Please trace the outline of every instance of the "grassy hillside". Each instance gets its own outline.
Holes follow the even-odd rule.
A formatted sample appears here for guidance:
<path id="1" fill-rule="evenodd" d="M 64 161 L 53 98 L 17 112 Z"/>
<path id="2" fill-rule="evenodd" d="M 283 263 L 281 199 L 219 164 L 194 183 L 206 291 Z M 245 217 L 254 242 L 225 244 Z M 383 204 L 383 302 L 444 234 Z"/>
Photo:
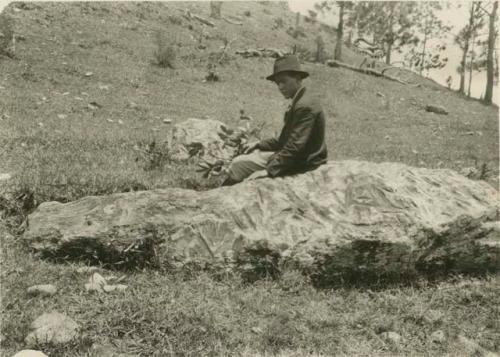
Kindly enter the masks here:
<path id="1" fill-rule="evenodd" d="M 203 187 L 212 184 L 204 182 L 187 166 L 145 172 L 134 147 L 155 140 L 160 143 L 170 127 L 161 123 L 166 117 L 177 123 L 191 117 L 213 117 L 236 127 L 240 108 L 244 110 L 258 123 L 265 122 L 264 137 L 280 130 L 285 103 L 272 83 L 263 79 L 271 72 L 273 60 L 265 58 L 244 59 L 234 55 L 234 50 L 261 47 L 285 48 L 298 43 L 300 48 L 313 47 L 316 27 L 304 22 L 309 37 L 295 40 L 285 30 L 295 21 L 293 14 L 287 13 L 282 2 L 256 3 L 234 2 L 224 3 L 223 15 L 243 21 L 243 27 L 215 19 L 216 27 L 212 28 L 182 16 L 185 9 L 208 19 L 209 4 L 196 3 L 105 3 L 27 3 L 20 7 L 13 3 L 3 11 L 15 20 L 15 29 L 23 40 L 17 43 L 15 60 L 2 58 L 1 104 L 2 112 L 2 154 L 3 169 L 16 174 L 16 182 L 33 190 L 38 202 L 51 199 L 70 200 L 89 194 L 123 190 L 134 186 L 149 188 L 163 186 Z M 407 86 L 341 69 L 333 69 L 307 62 L 304 67 L 312 73 L 307 84 L 322 100 L 328 119 L 328 142 L 331 160 L 352 158 L 375 161 L 401 161 L 412 165 L 459 169 L 474 165 L 474 160 L 485 162 L 494 170 L 498 170 L 498 133 L 497 108 L 484 106 L 474 101 L 466 101 L 456 94 L 436 85 Z M 176 54 L 175 70 L 154 65 L 155 36 L 158 32 L 168 39 L 172 37 Z M 210 57 L 219 53 L 223 38 L 231 41 L 227 63 L 219 67 L 220 83 L 203 83 Z M 439 116 L 423 111 L 425 104 L 441 104 L 448 108 L 450 116 Z M 346 61 L 356 63 L 359 58 L 345 48 Z M 284 19 L 284 27 L 272 30 L 276 18 Z"/>
<path id="2" fill-rule="evenodd" d="M 166 161 L 160 166 L 151 165 L 158 157 L 137 151 L 153 141 L 162 144 L 172 124 L 164 124 L 163 119 L 171 119 L 173 124 L 191 117 L 210 117 L 237 127 L 240 108 L 255 119 L 252 125 L 265 124 L 263 136 L 271 136 L 281 128 L 285 102 L 273 84 L 264 79 L 272 70 L 273 58 L 243 58 L 235 54 L 236 50 L 264 47 L 288 49 L 295 45 L 303 55 L 314 51 L 314 40 L 320 32 L 326 41 L 326 51 L 333 53 L 333 33 L 327 28 L 301 20 L 305 36 L 294 38 L 286 31 L 295 24 L 295 17 L 282 2 L 224 2 L 221 14 L 241 26 L 213 19 L 215 27 L 206 26 L 188 14 L 209 18 L 209 4 L 204 2 L 132 3 L 11 3 L 2 13 L 12 18 L 18 38 L 14 59 L 0 56 L 0 173 L 10 172 L 13 178 L 0 184 L 0 207 L 14 237 L 2 240 L 2 355 L 9 356 L 21 348 L 28 324 L 43 311 L 55 309 L 68 313 L 82 324 L 82 340 L 62 348 L 41 346 L 53 356 L 98 356 L 97 345 L 134 355 L 155 356 L 288 354 L 306 355 L 310 352 L 335 355 L 468 355 L 456 341 L 458 335 L 466 335 L 490 350 L 499 351 L 499 277 L 483 280 L 451 281 L 438 286 L 425 284 L 375 291 L 355 287 L 329 291 L 313 289 L 304 278 L 292 272 L 278 281 L 266 281 L 249 286 L 237 276 L 220 277 L 207 274 L 171 274 L 146 271 L 127 273 L 124 282 L 131 286 L 125 295 L 88 296 L 81 289 L 88 276 L 79 275 L 73 266 L 55 266 L 31 256 L 18 237 L 18 222 L 38 204 L 49 200 L 70 201 L 88 195 L 164 187 L 211 188 L 218 182 L 201 179 L 193 164 L 181 165 Z M 488 169 L 487 181 L 498 187 L 498 108 L 484 106 L 403 70 L 396 74 L 413 84 L 406 85 L 306 61 L 304 67 L 312 74 L 305 84 L 321 99 L 328 119 L 327 140 L 331 160 L 350 159 L 403 162 L 411 165 L 459 170 L 484 163 Z M 55 283 L 64 290 L 53 298 L 36 300 L 25 295 L 25 289 L 33 283 Z M 157 34 L 172 48 L 176 58 L 171 69 L 154 64 Z M 210 62 L 221 56 L 221 45 L 230 42 L 223 64 L 217 67 L 220 82 L 203 82 Z M 381 333 L 393 329 L 404 337 L 404 343 L 394 344 L 383 339 Z M 429 104 L 446 106 L 450 113 L 445 117 L 423 110 Z M 345 47 L 345 62 L 358 65 L 363 59 Z M 430 335 L 439 328 L 448 336 L 443 343 L 431 342 Z"/>

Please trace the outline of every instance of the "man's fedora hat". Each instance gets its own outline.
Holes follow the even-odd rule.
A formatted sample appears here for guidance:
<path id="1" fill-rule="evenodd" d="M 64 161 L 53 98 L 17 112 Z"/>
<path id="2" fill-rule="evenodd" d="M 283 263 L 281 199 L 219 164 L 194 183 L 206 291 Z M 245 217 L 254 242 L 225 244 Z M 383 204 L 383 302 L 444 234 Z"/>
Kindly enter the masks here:
<path id="1" fill-rule="evenodd" d="M 277 58 L 274 64 L 274 68 L 273 72 L 270 76 L 266 77 L 267 80 L 274 81 L 275 77 L 278 73 L 287 72 L 294 72 L 300 74 L 304 78 L 308 77 L 309 73 L 301 70 L 299 61 L 296 56 L 292 55 L 288 55 L 283 57 Z"/>

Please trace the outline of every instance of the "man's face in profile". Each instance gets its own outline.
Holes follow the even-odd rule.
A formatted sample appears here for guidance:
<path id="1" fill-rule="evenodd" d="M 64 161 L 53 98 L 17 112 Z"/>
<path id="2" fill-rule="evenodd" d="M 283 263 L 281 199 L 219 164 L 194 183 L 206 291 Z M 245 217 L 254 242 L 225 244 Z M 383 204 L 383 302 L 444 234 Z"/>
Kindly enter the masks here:
<path id="1" fill-rule="evenodd" d="M 275 77 L 274 81 L 277 85 L 279 90 L 283 96 L 287 99 L 293 98 L 297 91 L 302 85 L 302 81 L 298 75 L 290 72 L 281 72 L 283 73 L 278 73 Z"/>

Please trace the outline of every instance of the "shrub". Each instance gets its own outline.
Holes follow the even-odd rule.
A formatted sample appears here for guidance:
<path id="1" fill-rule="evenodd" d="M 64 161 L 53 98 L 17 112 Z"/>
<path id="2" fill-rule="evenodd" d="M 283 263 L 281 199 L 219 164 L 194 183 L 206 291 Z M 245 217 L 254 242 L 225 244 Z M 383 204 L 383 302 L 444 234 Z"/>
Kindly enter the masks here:
<path id="1" fill-rule="evenodd" d="M 295 45 L 294 49 L 294 53 L 298 58 L 301 61 L 310 61 L 314 60 L 315 56 L 315 54 L 311 53 L 311 51 L 307 48 L 303 46 L 299 45 Z"/>
<path id="2" fill-rule="evenodd" d="M 144 170 L 149 171 L 151 170 L 162 169 L 170 162 L 170 152 L 168 148 L 168 144 L 169 143 L 165 142 L 159 146 L 154 140 L 149 143 L 138 143 L 134 148 L 140 155 L 136 158 L 136 162 L 140 160 L 144 162 Z"/>
<path id="3" fill-rule="evenodd" d="M 299 26 L 295 28 L 290 26 L 286 32 L 295 39 L 302 37 L 306 38 L 307 36 L 304 29 L 300 26 Z"/>
<path id="4" fill-rule="evenodd" d="M 178 25 L 182 25 L 182 18 L 180 16 L 174 15 L 169 15 L 168 18 L 171 24 Z"/>
<path id="5" fill-rule="evenodd" d="M 3 14 L 0 14 L 0 55 L 5 55 L 9 57 L 13 57 L 14 53 L 14 47 L 13 49 L 15 39 L 14 38 L 13 22 L 12 19 Z"/>
<path id="6" fill-rule="evenodd" d="M 156 42 L 157 48 L 154 53 L 154 56 L 156 60 L 156 64 L 164 68 L 168 68 L 175 69 L 176 51 L 173 42 L 162 32 L 158 31 L 155 38 Z"/>
<path id="7" fill-rule="evenodd" d="M 275 17 L 274 22 L 273 29 L 277 29 L 281 28 L 285 26 L 284 20 L 280 17 L 276 18 Z"/>
<path id="8" fill-rule="evenodd" d="M 250 17 L 251 15 L 251 11 L 250 10 L 246 10 L 245 12 L 244 10 L 244 14 L 246 17 Z"/>

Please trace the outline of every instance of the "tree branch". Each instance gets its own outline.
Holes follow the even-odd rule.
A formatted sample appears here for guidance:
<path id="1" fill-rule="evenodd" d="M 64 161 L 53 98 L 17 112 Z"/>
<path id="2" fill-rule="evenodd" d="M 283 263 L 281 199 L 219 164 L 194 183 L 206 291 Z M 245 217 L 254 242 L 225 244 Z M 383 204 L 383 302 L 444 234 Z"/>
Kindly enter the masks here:
<path id="1" fill-rule="evenodd" d="M 330 60 L 326 62 L 326 64 L 331 67 L 340 67 L 348 69 L 357 72 L 383 78 L 400 83 L 406 85 L 409 84 L 403 81 L 398 78 L 390 76 L 378 71 L 372 69 L 355 67 L 339 61 L 335 60 Z"/>
<path id="2" fill-rule="evenodd" d="M 488 11 L 479 4 L 477 4 L 477 7 L 484 12 L 489 16 L 491 16 L 490 12 Z"/>

